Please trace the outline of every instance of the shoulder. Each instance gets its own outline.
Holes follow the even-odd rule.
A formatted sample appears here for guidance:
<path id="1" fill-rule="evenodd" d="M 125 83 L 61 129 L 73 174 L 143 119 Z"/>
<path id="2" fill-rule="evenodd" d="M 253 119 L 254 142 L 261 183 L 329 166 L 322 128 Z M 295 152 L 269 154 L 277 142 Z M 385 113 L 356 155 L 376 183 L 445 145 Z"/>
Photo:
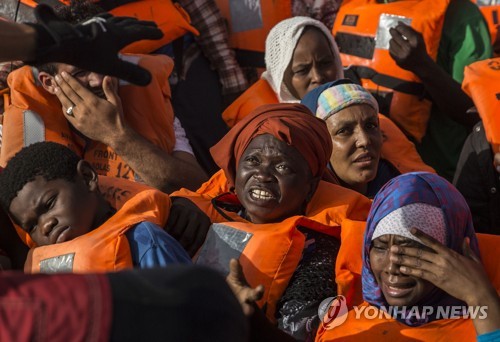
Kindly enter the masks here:
<path id="1" fill-rule="evenodd" d="M 135 264 L 142 268 L 154 267 L 159 266 L 163 266 L 174 263 L 190 263 L 191 259 L 187 253 L 177 241 L 159 226 L 153 223 L 147 221 L 143 221 L 128 231 L 126 235 L 129 242 L 132 258 Z"/>
<path id="2" fill-rule="evenodd" d="M 455 0 L 450 2 L 446 13 L 445 22 L 445 26 L 443 30 L 453 30 L 461 29 L 456 25 L 465 24 L 477 24 L 486 25 L 485 20 L 479 8 L 475 4 L 468 0 Z"/>

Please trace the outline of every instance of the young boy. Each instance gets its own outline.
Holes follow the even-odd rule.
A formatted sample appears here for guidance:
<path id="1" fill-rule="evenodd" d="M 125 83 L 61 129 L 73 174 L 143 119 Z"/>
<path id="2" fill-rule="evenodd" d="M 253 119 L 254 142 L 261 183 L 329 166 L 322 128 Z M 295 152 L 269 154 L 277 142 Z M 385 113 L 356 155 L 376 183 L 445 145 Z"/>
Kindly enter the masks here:
<path id="1" fill-rule="evenodd" d="M 9 214 L 13 221 L 27 233 L 36 245 L 29 253 L 25 268 L 29 272 L 50 272 L 71 271 L 75 272 L 110 271 L 136 266 L 142 268 L 168 265 L 174 263 L 190 263 L 191 261 L 185 250 L 169 235 L 162 228 L 167 220 L 171 203 L 168 195 L 153 189 L 141 191 L 131 198 L 120 208 L 114 208 L 107 202 L 99 191 L 97 174 L 89 163 L 81 159 L 70 149 L 60 144 L 49 142 L 41 142 L 24 148 L 12 158 L 0 176 L 0 203 Z"/>

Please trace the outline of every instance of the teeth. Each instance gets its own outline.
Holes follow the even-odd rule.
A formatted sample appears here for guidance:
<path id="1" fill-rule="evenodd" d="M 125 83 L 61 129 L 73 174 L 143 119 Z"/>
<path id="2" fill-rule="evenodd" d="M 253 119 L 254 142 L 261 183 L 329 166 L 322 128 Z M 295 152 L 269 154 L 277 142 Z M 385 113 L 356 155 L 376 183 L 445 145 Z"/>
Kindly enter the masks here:
<path id="1" fill-rule="evenodd" d="M 371 160 L 371 157 L 364 157 L 357 160 L 362 162 L 364 161 L 368 161 Z"/>
<path id="2" fill-rule="evenodd" d="M 262 190 L 254 189 L 256 190 L 252 190 L 251 192 L 253 196 L 254 197 L 258 199 L 269 199 L 273 198 L 273 195 L 270 193 L 266 191 Z"/>

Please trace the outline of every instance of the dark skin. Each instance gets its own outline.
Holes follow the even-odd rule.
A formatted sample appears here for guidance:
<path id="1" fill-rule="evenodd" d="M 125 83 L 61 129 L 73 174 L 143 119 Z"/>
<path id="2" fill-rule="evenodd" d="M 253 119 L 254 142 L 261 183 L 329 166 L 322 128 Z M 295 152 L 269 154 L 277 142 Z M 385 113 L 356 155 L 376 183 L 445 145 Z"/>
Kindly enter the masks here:
<path id="1" fill-rule="evenodd" d="M 180 197 L 171 197 L 172 203 L 167 224 L 164 229 L 181 244 L 191 257 L 193 257 L 203 244 L 211 224 L 210 218 L 192 202 L 188 199 Z"/>
<path id="2" fill-rule="evenodd" d="M 85 234 L 102 225 L 114 211 L 110 204 L 104 200 L 98 189 L 97 174 L 87 162 L 82 160 L 78 164 L 74 182 L 63 179 L 47 180 L 41 176 L 37 176 L 34 180 L 25 184 L 12 201 L 9 207 L 9 214 L 18 225 L 29 234 L 32 240 L 39 246 L 49 245 L 68 241 Z"/>
<path id="3" fill-rule="evenodd" d="M 118 94 L 118 84 L 116 79 L 94 73 L 83 75 L 75 74 L 76 78 L 67 72 L 63 71 L 54 77 L 44 73 L 40 73 L 40 80 L 46 90 L 57 96 L 62 105 L 62 110 L 66 118 L 76 130 L 90 139 L 101 142 L 110 147 L 137 173 L 145 183 L 164 192 L 169 193 L 184 187 L 195 191 L 207 178 L 193 155 L 182 151 L 175 151 L 170 154 L 162 150 L 145 138 L 125 121 L 121 100 Z M 67 115 L 66 110 L 71 106 L 75 106 L 72 115 Z M 102 88 L 101 97 L 95 94 L 96 87 Z M 59 64 L 59 72 L 63 67 L 67 69 L 69 65 Z M 83 79 L 86 83 L 81 83 Z M 87 88 L 91 88 L 94 92 Z"/>
<path id="4" fill-rule="evenodd" d="M 489 279 L 477 255 L 471 250 L 469 237 L 464 239 L 462 247 L 462 255 L 446 247 L 431 237 L 415 228 L 410 232 L 420 239 L 430 250 L 421 247 L 392 245 L 390 249 L 390 261 L 399 266 L 399 272 L 409 277 L 416 277 L 430 283 L 456 298 L 462 300 L 470 306 L 488 306 L 487 319 L 472 319 L 477 333 L 479 335 L 500 329 L 500 299 Z"/>
<path id="5" fill-rule="evenodd" d="M 235 190 L 242 204 L 246 208 L 247 219 L 254 223 L 267 223 L 278 222 L 290 216 L 303 214 L 307 204 L 316 190 L 319 182 L 319 178 L 312 177 L 308 164 L 297 150 L 269 134 L 265 134 L 254 138 L 241 157 L 236 174 Z M 264 295 L 264 288 L 260 285 L 252 289 L 245 278 L 241 266 L 237 260 L 233 259 L 230 263 L 230 272 L 226 280 L 240 302 L 251 323 L 251 341 L 295 341 L 292 337 L 280 330 L 269 321 L 261 310 L 257 307 L 256 302 Z"/>
<path id="6" fill-rule="evenodd" d="M 335 59 L 328 40 L 320 30 L 314 27 L 306 27 L 297 43 L 291 60 L 283 76 L 283 82 L 294 97 L 301 99 L 310 91 L 325 83 L 338 79 L 338 71 L 336 67 Z"/>
<path id="7" fill-rule="evenodd" d="M 236 179 L 236 191 L 242 204 L 246 210 L 246 218 L 253 223 L 265 223 L 278 222 L 288 217 L 302 214 L 307 203 L 314 193 L 319 182 L 319 178 L 313 178 L 305 160 L 296 149 L 291 147 L 269 135 L 263 135 L 255 138 L 241 157 Z M 204 242 L 211 224 L 209 217 L 188 199 L 180 197 L 173 197 L 170 215 L 165 230 L 180 242 L 190 256 L 194 256 Z M 250 192 L 256 189 L 267 192 L 270 197 L 265 199 L 254 199 Z"/>
<path id="8" fill-rule="evenodd" d="M 398 264 L 393 262 L 391 258 L 391 250 L 394 245 L 403 248 L 411 247 L 418 248 L 427 248 L 416 241 L 398 235 L 388 234 L 379 237 L 372 241 L 372 245 L 370 251 L 370 263 L 372 272 L 380 287 L 388 304 L 394 306 L 410 306 L 417 305 L 425 301 L 434 290 L 435 288 L 432 284 L 417 277 L 409 276 L 401 273 Z"/>
<path id="9" fill-rule="evenodd" d="M 232 259 L 230 262 L 230 272 L 226 278 L 226 281 L 240 303 L 244 312 L 250 321 L 251 330 L 250 341 L 274 341 L 278 342 L 297 341 L 286 333 L 280 330 L 270 322 L 261 310 L 257 307 L 256 302 L 261 299 L 264 294 L 264 289 L 262 285 L 252 288 L 248 283 L 245 277 L 241 266 L 238 260 Z"/>
<path id="10" fill-rule="evenodd" d="M 390 44 L 389 53 L 398 66 L 415 74 L 422 82 L 434 105 L 438 107 L 440 112 L 446 115 L 455 121 L 470 128 L 476 124 L 480 119 L 478 115 L 473 113 L 467 113 L 467 111 L 473 104 L 472 100 L 463 92 L 460 85 L 428 55 L 425 42 L 422 35 L 409 26 L 400 22 L 396 27 L 389 30 L 392 38 L 389 43 Z"/>
<path id="11" fill-rule="evenodd" d="M 246 218 L 253 223 L 261 224 L 279 222 L 291 216 L 303 214 L 306 206 L 316 190 L 319 182 L 319 177 L 313 177 L 307 162 L 297 150 L 269 134 L 264 134 L 254 138 L 244 152 L 239 161 L 236 173 L 235 184 L 235 191 L 246 212 Z"/>

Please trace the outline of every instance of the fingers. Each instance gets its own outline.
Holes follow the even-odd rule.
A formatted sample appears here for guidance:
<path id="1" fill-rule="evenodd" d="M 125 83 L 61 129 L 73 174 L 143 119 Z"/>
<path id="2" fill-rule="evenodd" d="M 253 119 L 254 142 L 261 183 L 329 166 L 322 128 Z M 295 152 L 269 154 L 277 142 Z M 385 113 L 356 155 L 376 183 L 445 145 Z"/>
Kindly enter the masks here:
<path id="1" fill-rule="evenodd" d="M 243 273 L 241 265 L 237 259 L 233 258 L 232 258 L 229 263 L 229 273 L 228 278 L 231 278 L 238 281 L 239 283 L 243 279 L 244 279 Z"/>
<path id="2" fill-rule="evenodd" d="M 468 237 L 466 237 L 463 242 L 462 248 L 464 256 L 465 256 L 471 259 L 480 264 L 481 264 L 481 260 L 479 258 L 470 247 L 470 238 Z"/>
<path id="3" fill-rule="evenodd" d="M 62 72 L 62 74 L 55 77 L 56 81 L 58 85 L 61 90 L 72 103 L 77 106 L 83 103 L 84 99 L 96 96 L 92 92 L 83 86 L 74 78 L 66 72 Z"/>
<path id="4" fill-rule="evenodd" d="M 393 245 L 390 250 L 392 255 L 393 254 L 399 256 L 404 256 L 413 257 L 426 261 L 430 262 L 435 261 L 437 257 L 435 253 L 423 250 L 422 248 L 414 247 L 406 247 L 397 245 Z"/>
<path id="5" fill-rule="evenodd" d="M 75 114 L 69 115 L 66 113 L 67 109 L 73 106 L 74 106 L 74 104 L 59 87 L 56 87 L 55 90 L 55 94 L 58 98 L 62 105 L 64 114 L 68 119 L 68 115 L 69 117 L 73 117 L 74 115 Z"/>
<path id="6" fill-rule="evenodd" d="M 418 32 L 413 29 L 412 27 L 405 24 L 401 22 L 399 22 L 399 24 L 394 28 L 401 37 L 403 40 L 407 41 L 412 44 L 416 44 L 417 40 L 417 36 Z"/>
<path id="7" fill-rule="evenodd" d="M 399 271 L 400 269 L 400 272 L 406 275 L 412 276 L 426 280 L 434 284 L 436 283 L 436 276 L 432 273 L 427 270 L 424 269 L 419 267 L 405 266 L 400 266 Z"/>
<path id="8" fill-rule="evenodd" d="M 141 21 L 131 17 L 113 17 L 108 19 L 107 20 L 108 24 L 115 27 L 118 31 L 117 30 L 117 35 L 119 35 L 120 40 L 123 44 L 122 48 L 123 47 L 135 41 L 140 40 L 146 39 L 153 40 L 161 39 L 163 36 L 163 32 L 158 28 L 156 23 L 152 21 Z"/>
<path id="9" fill-rule="evenodd" d="M 394 28 L 390 28 L 389 31 L 390 34 L 392 38 L 390 41 L 390 45 L 392 43 L 394 48 L 398 49 L 396 48 L 402 49 L 403 46 L 407 45 L 407 40 L 406 36 L 404 36 L 398 31 Z"/>
<path id="10" fill-rule="evenodd" d="M 410 232 L 415 236 L 419 238 L 424 244 L 432 249 L 437 253 L 445 253 L 449 251 L 449 249 L 445 246 L 444 246 L 438 241 L 432 237 L 423 232 L 416 228 L 412 228 Z"/>
<path id="11" fill-rule="evenodd" d="M 263 285 L 259 285 L 255 288 L 251 288 L 246 279 L 244 275 L 242 267 L 239 260 L 232 258 L 229 263 L 229 272 L 228 279 L 230 279 L 238 285 L 244 287 L 242 290 L 245 291 L 242 293 L 243 297 L 245 303 L 251 303 L 260 300 L 263 296 L 265 291 Z"/>
<path id="12" fill-rule="evenodd" d="M 264 294 L 264 286 L 262 285 L 258 285 L 257 287 L 248 291 L 247 300 L 250 303 L 255 302 L 261 299 L 263 299 L 262 298 Z"/>

